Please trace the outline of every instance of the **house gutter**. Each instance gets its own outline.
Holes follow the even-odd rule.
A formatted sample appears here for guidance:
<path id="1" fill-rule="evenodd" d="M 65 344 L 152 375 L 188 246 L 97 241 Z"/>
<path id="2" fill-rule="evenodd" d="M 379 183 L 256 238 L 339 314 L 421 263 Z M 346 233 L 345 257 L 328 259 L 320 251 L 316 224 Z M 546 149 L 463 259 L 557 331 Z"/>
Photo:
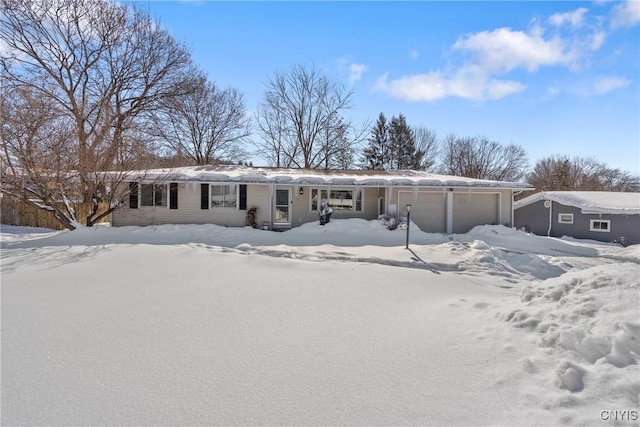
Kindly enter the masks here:
<path id="1" fill-rule="evenodd" d="M 546 201 L 548 200 L 549 202 L 549 224 L 548 229 L 547 236 L 551 236 L 550 235 L 552 228 L 552 209 L 553 203 L 552 201 L 547 199 L 542 199 Z"/>

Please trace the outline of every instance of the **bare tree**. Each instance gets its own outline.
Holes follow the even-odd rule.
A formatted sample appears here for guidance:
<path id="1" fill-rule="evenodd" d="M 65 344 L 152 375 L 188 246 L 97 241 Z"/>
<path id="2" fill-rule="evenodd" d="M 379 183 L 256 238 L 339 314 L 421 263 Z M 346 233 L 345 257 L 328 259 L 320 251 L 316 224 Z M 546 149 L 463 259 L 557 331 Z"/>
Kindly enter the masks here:
<path id="1" fill-rule="evenodd" d="M 604 164 L 592 158 L 585 158 L 579 157 L 571 158 L 565 155 L 555 155 L 538 160 L 533 169 L 527 176 L 527 181 L 539 191 L 640 191 L 640 177 L 634 176 L 619 169 L 613 169 Z"/>
<path id="2" fill-rule="evenodd" d="M 442 173 L 459 176 L 481 179 L 516 181 L 521 180 L 526 173 L 527 157 L 525 150 L 520 146 L 512 144 L 504 146 L 494 141 L 490 141 L 483 137 L 461 138 L 454 135 L 448 135 L 443 142 L 441 154 L 440 169 Z"/>
<path id="3" fill-rule="evenodd" d="M 114 174 L 101 174 L 102 171 L 123 171 L 131 167 L 132 156 L 141 146 L 138 136 L 141 114 L 157 107 L 159 101 L 185 92 L 182 82 L 185 69 L 190 65 L 190 56 L 187 50 L 173 39 L 168 32 L 146 14 L 127 5 L 106 0 L 0 0 L 2 11 L 0 15 L 0 40 L 7 50 L 1 53 L 3 85 L 9 91 L 26 90 L 56 107 L 72 127 L 73 133 L 68 139 L 74 148 L 68 152 L 74 172 L 67 186 L 76 189 L 82 201 L 107 201 L 114 210 L 119 196 L 112 192 Z M 87 217 L 87 224 L 91 225 L 103 215 L 93 209 Z M 50 208 L 56 200 L 40 200 L 41 205 Z M 66 224 L 70 229 L 76 218 L 71 212 Z M 40 180 L 48 181 L 50 174 L 43 173 Z M 31 182 L 32 187 L 42 184 Z"/>
<path id="4" fill-rule="evenodd" d="M 269 79 L 264 97 L 257 114 L 258 129 L 263 139 L 257 145 L 263 157 L 281 166 L 291 166 L 303 168 L 320 168 L 332 162 L 326 157 L 335 156 L 359 142 L 355 140 L 344 141 L 341 137 L 342 133 L 338 127 L 344 126 L 342 112 L 350 108 L 352 92 L 344 90 L 342 86 L 331 82 L 315 68 L 309 70 L 299 64 L 287 73 L 277 73 L 274 77 Z"/>
<path id="5" fill-rule="evenodd" d="M 255 121 L 261 140 L 257 141 L 252 141 L 259 155 L 271 165 L 277 167 L 292 167 L 294 159 L 298 157 L 298 147 L 290 136 L 285 115 L 283 111 L 271 107 L 268 103 L 263 101 L 259 106 L 255 114 Z"/>
<path id="6" fill-rule="evenodd" d="M 430 129 L 422 126 L 414 126 L 413 129 L 415 148 L 413 169 L 420 170 L 431 170 L 435 167 L 438 155 L 438 143 L 436 133 Z"/>
<path id="7" fill-rule="evenodd" d="M 191 80 L 191 91 L 184 95 L 168 98 L 162 102 L 160 108 L 153 111 L 150 130 L 151 135 L 159 139 L 170 155 L 180 154 L 189 164 L 202 165 L 220 162 L 236 162 L 246 157 L 246 153 L 240 143 L 249 135 L 249 117 L 246 112 L 242 94 L 234 88 L 220 89 L 214 83 L 207 81 L 205 74 L 197 73 Z"/>
<path id="8" fill-rule="evenodd" d="M 2 142 L 2 178 L 3 192 L 20 199 L 31 205 L 39 208 L 48 201 L 47 207 L 61 223 L 70 228 L 74 227 L 71 220 L 73 209 L 69 203 L 52 203 L 60 200 L 67 201 L 75 195 L 69 185 L 75 179 L 73 157 L 70 152 L 73 133 L 72 123 L 64 118 L 63 114 L 51 100 L 39 97 L 27 88 L 8 92 L 4 87 L 0 91 L 0 138 Z"/>

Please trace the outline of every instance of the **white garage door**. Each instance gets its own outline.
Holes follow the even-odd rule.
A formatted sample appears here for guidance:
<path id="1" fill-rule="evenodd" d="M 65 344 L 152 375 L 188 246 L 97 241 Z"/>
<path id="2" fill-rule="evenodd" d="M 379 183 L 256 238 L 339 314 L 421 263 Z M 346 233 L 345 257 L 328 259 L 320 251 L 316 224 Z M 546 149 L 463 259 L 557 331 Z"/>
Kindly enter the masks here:
<path id="1" fill-rule="evenodd" d="M 406 204 L 412 204 L 411 220 L 424 232 L 444 233 L 446 229 L 446 209 L 445 194 L 442 192 L 421 192 L 415 193 L 411 191 L 400 191 L 398 203 L 399 207 L 399 216 L 406 216 Z"/>
<path id="2" fill-rule="evenodd" d="M 477 225 L 494 224 L 499 224 L 499 194 L 468 193 L 453 193 L 453 233 L 466 233 Z"/>

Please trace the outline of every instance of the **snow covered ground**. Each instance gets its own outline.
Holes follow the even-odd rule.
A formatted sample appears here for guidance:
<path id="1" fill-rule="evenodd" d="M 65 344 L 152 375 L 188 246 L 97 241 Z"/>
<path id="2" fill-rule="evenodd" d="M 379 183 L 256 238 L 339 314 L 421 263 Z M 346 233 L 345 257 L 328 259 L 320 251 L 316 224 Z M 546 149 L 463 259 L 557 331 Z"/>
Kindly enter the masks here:
<path id="1" fill-rule="evenodd" d="M 334 220 L 323 227 L 313 223 L 281 233 L 243 228 L 226 228 L 210 225 L 169 225 L 153 227 L 100 227 L 64 232 L 1 226 L 2 326 L 1 425 L 563 425 L 640 426 L 640 246 L 621 247 L 594 242 L 538 237 L 500 226 L 481 226 L 464 235 L 426 234 L 412 224 L 410 250 L 404 250 L 405 230 L 388 231 L 380 221 Z"/>

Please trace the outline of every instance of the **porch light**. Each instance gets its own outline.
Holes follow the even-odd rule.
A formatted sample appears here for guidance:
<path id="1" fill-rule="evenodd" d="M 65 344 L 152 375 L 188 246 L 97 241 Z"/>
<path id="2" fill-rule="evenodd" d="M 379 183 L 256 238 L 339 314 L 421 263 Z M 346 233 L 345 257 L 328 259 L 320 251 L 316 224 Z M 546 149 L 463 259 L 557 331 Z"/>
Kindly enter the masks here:
<path id="1" fill-rule="evenodd" d="M 411 204 L 407 204 L 406 206 L 407 216 L 406 238 L 406 245 L 405 249 L 409 249 L 409 238 L 410 218 L 410 214 L 412 209 L 412 205 Z"/>
<path id="2" fill-rule="evenodd" d="M 304 193 L 304 187 L 300 187 L 299 190 L 299 195 L 303 195 Z"/>

